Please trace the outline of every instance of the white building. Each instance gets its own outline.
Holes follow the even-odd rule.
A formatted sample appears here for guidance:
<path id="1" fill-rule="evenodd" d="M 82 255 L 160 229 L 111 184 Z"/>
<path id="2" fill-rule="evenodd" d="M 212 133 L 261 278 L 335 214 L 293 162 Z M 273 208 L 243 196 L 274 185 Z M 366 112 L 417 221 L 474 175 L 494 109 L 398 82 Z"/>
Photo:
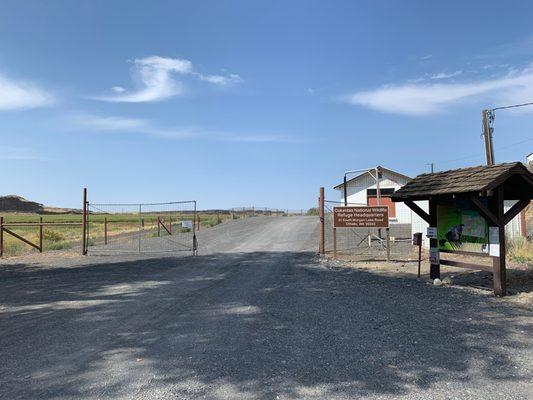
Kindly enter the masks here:
<path id="1" fill-rule="evenodd" d="M 389 219 L 391 223 L 398 223 L 411 224 L 411 210 L 403 203 L 393 203 L 389 196 L 413 178 L 383 167 L 376 167 L 379 170 L 380 204 L 389 206 Z M 348 205 L 377 205 L 377 190 L 376 169 L 369 169 L 347 180 L 346 188 L 347 198 Z M 333 188 L 339 191 L 341 198 L 341 202 L 344 203 L 344 181 Z"/>
<path id="2" fill-rule="evenodd" d="M 362 172 L 347 180 L 346 190 L 348 205 L 377 205 L 377 191 L 376 168 L 379 170 L 380 204 L 389 206 L 389 220 L 392 230 L 391 234 L 411 237 L 413 232 L 423 232 L 424 245 L 426 241 L 425 234 L 428 224 L 414 213 L 403 202 L 393 203 L 390 197 L 392 193 L 399 189 L 412 179 L 412 178 L 401 173 L 379 166 Z M 339 191 L 341 199 L 341 203 L 344 203 L 344 181 L 333 188 Z M 428 211 L 428 205 L 426 201 L 416 202 L 423 210 Z M 404 229 L 400 229 L 402 224 Z"/>

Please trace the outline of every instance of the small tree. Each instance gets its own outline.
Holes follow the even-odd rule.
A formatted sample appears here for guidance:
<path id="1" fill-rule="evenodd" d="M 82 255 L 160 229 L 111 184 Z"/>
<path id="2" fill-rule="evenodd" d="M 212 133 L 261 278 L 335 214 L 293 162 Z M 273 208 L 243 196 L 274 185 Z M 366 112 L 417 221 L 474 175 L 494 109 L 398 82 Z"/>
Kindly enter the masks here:
<path id="1" fill-rule="evenodd" d="M 309 216 L 317 216 L 319 215 L 319 211 L 317 207 L 313 207 L 313 208 L 308 209 L 307 214 Z"/>

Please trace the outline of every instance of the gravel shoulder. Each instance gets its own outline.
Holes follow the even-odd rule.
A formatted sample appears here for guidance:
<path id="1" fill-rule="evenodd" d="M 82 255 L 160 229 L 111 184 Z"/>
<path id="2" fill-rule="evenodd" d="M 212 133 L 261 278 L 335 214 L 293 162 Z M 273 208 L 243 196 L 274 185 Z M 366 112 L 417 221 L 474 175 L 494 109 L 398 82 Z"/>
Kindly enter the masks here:
<path id="1" fill-rule="evenodd" d="M 198 257 L 131 255 L 90 257 L 47 255 L 40 257 L 11 259 L 0 263 L 0 398 L 7 399 L 349 399 L 358 398 L 381 399 L 529 399 L 533 390 L 533 309 L 493 297 L 489 294 L 453 287 L 436 287 L 405 277 L 394 277 L 358 269 L 339 268 L 316 257 L 317 220 L 309 217 L 257 217 L 227 223 L 199 233 L 200 253 Z"/>

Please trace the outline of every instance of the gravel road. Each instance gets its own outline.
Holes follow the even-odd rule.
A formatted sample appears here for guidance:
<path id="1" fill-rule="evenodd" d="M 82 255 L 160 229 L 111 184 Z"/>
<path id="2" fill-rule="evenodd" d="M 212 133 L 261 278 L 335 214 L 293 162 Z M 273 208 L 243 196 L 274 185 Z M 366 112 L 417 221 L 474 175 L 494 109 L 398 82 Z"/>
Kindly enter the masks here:
<path id="1" fill-rule="evenodd" d="M 316 217 L 257 217 L 227 223 L 199 233 L 200 256 L 188 257 L 122 255 L 118 256 L 60 257 L 56 255 L 1 261 L 0 265 L 0 399 L 12 399 L 461 399 L 531 399 L 533 395 L 533 310 L 465 288 L 434 287 L 420 281 L 382 276 L 359 270 L 332 268 L 315 258 L 317 227 Z"/>

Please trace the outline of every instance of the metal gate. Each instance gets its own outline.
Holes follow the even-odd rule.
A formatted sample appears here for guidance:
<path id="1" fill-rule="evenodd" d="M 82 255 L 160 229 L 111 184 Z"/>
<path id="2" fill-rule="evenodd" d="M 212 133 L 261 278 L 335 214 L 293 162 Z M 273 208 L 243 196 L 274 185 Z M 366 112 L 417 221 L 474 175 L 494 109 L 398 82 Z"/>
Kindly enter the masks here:
<path id="1" fill-rule="evenodd" d="M 181 201 L 179 202 L 122 204 L 100 204 L 87 202 L 87 222 L 86 229 L 87 251 L 92 254 L 107 253 L 172 253 L 179 252 L 197 255 L 196 223 L 197 219 L 196 210 L 196 201 Z"/>

